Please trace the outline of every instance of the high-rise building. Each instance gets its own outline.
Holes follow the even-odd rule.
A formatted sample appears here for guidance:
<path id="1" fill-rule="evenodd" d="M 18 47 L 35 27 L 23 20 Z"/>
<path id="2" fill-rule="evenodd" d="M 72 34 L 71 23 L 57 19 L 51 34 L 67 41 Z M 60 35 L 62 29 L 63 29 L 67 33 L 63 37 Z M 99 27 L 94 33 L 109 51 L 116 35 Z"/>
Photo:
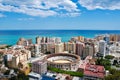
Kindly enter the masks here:
<path id="1" fill-rule="evenodd" d="M 41 48 L 41 53 L 47 53 L 45 52 L 55 53 L 55 43 L 42 43 L 40 44 Z"/>
<path id="2" fill-rule="evenodd" d="M 46 42 L 46 37 L 42 37 L 41 43 L 46 43 L 47 41 Z"/>
<path id="3" fill-rule="evenodd" d="M 120 41 L 120 35 L 117 35 L 117 41 Z"/>
<path id="4" fill-rule="evenodd" d="M 117 35 L 110 35 L 110 41 L 117 41 Z"/>
<path id="5" fill-rule="evenodd" d="M 76 37 L 72 37 L 70 41 L 77 42 L 84 42 L 84 38 L 85 39 L 83 36 L 80 36 Z"/>
<path id="6" fill-rule="evenodd" d="M 47 71 L 47 62 L 44 60 L 38 60 L 40 61 L 33 62 L 32 65 L 32 71 L 39 74 L 45 74 Z"/>
<path id="7" fill-rule="evenodd" d="M 13 56 L 12 59 L 11 63 L 13 63 L 9 66 L 11 67 L 16 68 L 18 67 L 19 60 L 20 62 L 19 57 L 15 56 Z"/>
<path id="8" fill-rule="evenodd" d="M 42 43 L 40 44 L 41 48 L 41 53 L 46 53 L 47 51 L 47 43 Z"/>
<path id="9" fill-rule="evenodd" d="M 20 38 L 18 42 L 17 41 L 17 45 L 27 46 L 31 44 L 32 44 L 32 39 L 28 39 Z"/>
<path id="10" fill-rule="evenodd" d="M 11 48 L 9 49 L 4 52 L 6 55 L 4 56 L 5 62 L 6 64 L 7 62 L 7 66 L 13 68 L 18 68 L 19 66 L 18 65 L 19 63 L 23 64 L 26 63 L 27 60 L 31 58 L 31 52 L 29 50 L 23 49 L 13 49 Z"/>
<path id="11" fill-rule="evenodd" d="M 100 40 L 99 43 L 99 51 L 102 55 L 103 54 L 104 57 L 106 54 L 106 47 L 107 45 L 105 41 L 104 40 Z"/>
<path id="12" fill-rule="evenodd" d="M 96 35 L 95 39 L 98 41 L 103 40 L 104 37 L 101 35 Z"/>
<path id="13" fill-rule="evenodd" d="M 76 45 L 76 54 L 80 56 L 84 55 L 83 54 L 83 50 L 85 46 L 85 44 L 81 42 L 77 42 Z"/>
<path id="14" fill-rule="evenodd" d="M 75 54 L 76 52 L 76 43 L 72 42 L 68 42 L 64 43 L 64 51 L 69 51 L 67 52 L 71 53 Z"/>
<path id="15" fill-rule="evenodd" d="M 55 53 L 55 43 L 47 43 L 47 52 L 54 53 Z"/>
<path id="16" fill-rule="evenodd" d="M 40 44 L 42 39 L 42 38 L 38 36 L 37 38 L 36 36 L 36 44 Z"/>
<path id="17" fill-rule="evenodd" d="M 78 41 L 83 42 L 84 42 L 84 37 L 82 36 L 78 36 Z"/>
<path id="18" fill-rule="evenodd" d="M 103 39 L 105 41 L 108 43 L 110 42 L 110 36 L 107 34 L 106 34 Z"/>
<path id="19" fill-rule="evenodd" d="M 78 38 L 76 37 L 72 37 L 70 41 L 72 42 L 76 42 Z"/>
<path id="20" fill-rule="evenodd" d="M 34 57 L 39 55 L 41 52 L 41 48 L 40 44 L 35 44 L 33 45 L 32 45 L 30 50 L 32 55 L 33 57 L 34 55 Z"/>
<path id="21" fill-rule="evenodd" d="M 32 44 L 32 39 L 27 39 L 28 43 L 29 44 L 27 45 Z"/>
<path id="22" fill-rule="evenodd" d="M 57 43 L 59 44 L 55 44 L 55 53 L 60 53 L 64 51 L 64 47 L 63 43 Z"/>
<path id="23" fill-rule="evenodd" d="M 93 56 L 94 55 L 94 51 L 93 46 L 87 44 L 84 48 L 84 51 L 82 57 L 85 58 L 88 56 Z"/>
<path id="24" fill-rule="evenodd" d="M 36 44 L 45 43 L 61 43 L 61 38 L 59 37 L 36 37 Z"/>
<path id="25" fill-rule="evenodd" d="M 56 43 L 61 43 L 61 38 L 60 37 L 56 37 L 55 42 Z"/>

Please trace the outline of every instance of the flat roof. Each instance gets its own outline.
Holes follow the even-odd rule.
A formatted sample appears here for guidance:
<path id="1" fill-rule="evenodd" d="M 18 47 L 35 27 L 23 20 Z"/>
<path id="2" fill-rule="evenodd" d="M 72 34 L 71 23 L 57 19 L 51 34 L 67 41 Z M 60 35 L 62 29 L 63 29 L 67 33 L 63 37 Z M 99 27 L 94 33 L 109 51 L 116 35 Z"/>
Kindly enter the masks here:
<path id="1" fill-rule="evenodd" d="M 104 78 L 105 74 L 105 71 L 104 66 L 94 65 L 87 64 L 84 71 L 84 75 L 89 76 L 97 77 L 100 78 Z"/>
<path id="2" fill-rule="evenodd" d="M 40 78 L 41 76 L 42 75 L 32 72 L 31 72 L 27 75 L 29 76 L 37 78 Z"/>

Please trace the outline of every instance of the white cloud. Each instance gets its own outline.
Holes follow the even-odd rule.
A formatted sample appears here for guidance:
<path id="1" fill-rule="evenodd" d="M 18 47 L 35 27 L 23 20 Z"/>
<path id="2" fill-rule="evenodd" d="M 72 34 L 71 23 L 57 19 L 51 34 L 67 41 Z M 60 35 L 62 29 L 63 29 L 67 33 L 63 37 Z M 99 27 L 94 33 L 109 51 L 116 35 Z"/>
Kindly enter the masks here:
<path id="1" fill-rule="evenodd" d="M 113 10 L 120 10 L 120 0 L 79 0 L 79 2 L 81 5 L 82 6 L 88 9 L 89 10 L 99 9 L 103 9 L 104 11 L 104 9 Z"/>
<path id="2" fill-rule="evenodd" d="M 61 17 L 69 17 L 67 16 L 71 17 L 75 17 L 80 15 L 81 14 L 76 12 L 75 14 L 75 12 L 71 13 L 73 12 L 69 13 L 65 13 L 67 14 L 59 13 L 60 18 Z"/>
<path id="3" fill-rule="evenodd" d="M 47 17 L 48 16 L 70 16 L 74 17 L 75 16 L 79 16 L 81 14 L 80 9 L 81 8 L 78 8 L 77 4 L 71 0 L 0 0 L 0 12 L 12 12 L 25 14 L 33 16 Z M 88 10 L 101 9 L 116 10 L 116 9 L 120 10 L 120 0 L 78 0 L 81 6 L 87 8 Z"/>
<path id="4" fill-rule="evenodd" d="M 80 14 L 80 10 L 76 8 L 78 7 L 77 6 L 76 3 L 75 3 L 70 0 L 0 0 L 0 11 L 7 12 L 12 12 L 21 13 L 33 16 L 39 16 L 44 17 L 51 16 L 55 16 L 68 14 L 72 16 L 71 13 L 74 14 L 78 13 L 77 14 L 76 17 L 78 14 L 79 12 Z M 64 14 L 59 14 L 62 12 Z"/>
<path id="5" fill-rule="evenodd" d="M 0 13 L 0 18 L 5 17 L 7 17 L 5 15 Z"/>
<path id="6" fill-rule="evenodd" d="M 19 21 L 28 21 L 29 20 L 30 21 L 35 19 L 33 18 L 18 18 Z"/>

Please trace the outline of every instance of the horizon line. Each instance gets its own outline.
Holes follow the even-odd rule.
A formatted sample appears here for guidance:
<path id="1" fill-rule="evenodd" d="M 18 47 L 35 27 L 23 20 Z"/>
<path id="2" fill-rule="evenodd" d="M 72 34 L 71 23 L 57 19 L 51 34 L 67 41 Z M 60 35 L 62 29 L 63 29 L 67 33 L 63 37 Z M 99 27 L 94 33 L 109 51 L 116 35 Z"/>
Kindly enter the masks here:
<path id="1" fill-rule="evenodd" d="M 96 31 L 94 30 L 99 31 L 120 31 L 118 28 L 118 30 L 114 29 L 0 29 L 0 31 L 5 31 L 14 30 L 18 31 L 19 30 L 27 30 L 25 31 L 34 30 L 89 30 L 94 31 L 92 30 Z"/>

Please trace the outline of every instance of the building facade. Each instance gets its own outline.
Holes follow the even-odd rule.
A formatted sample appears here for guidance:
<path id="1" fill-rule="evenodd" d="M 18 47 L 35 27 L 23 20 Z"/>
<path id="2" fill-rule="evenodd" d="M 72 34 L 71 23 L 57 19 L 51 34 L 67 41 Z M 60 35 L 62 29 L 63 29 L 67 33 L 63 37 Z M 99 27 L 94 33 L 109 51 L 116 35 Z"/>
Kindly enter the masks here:
<path id="1" fill-rule="evenodd" d="M 102 55 L 103 54 L 104 57 L 106 54 L 106 47 L 107 45 L 105 41 L 104 40 L 100 40 L 99 43 L 99 51 Z"/>
<path id="2" fill-rule="evenodd" d="M 85 44 L 80 42 L 77 42 L 76 45 L 76 54 L 82 57 L 84 48 L 85 46 Z"/>
<path id="3" fill-rule="evenodd" d="M 73 42 L 67 42 L 65 43 L 64 44 L 64 51 L 68 51 L 70 53 L 75 54 L 76 52 L 76 44 Z"/>
<path id="4" fill-rule="evenodd" d="M 45 60 L 41 60 L 39 61 L 33 62 L 32 65 L 32 71 L 39 74 L 45 74 L 47 71 L 47 62 Z"/>

